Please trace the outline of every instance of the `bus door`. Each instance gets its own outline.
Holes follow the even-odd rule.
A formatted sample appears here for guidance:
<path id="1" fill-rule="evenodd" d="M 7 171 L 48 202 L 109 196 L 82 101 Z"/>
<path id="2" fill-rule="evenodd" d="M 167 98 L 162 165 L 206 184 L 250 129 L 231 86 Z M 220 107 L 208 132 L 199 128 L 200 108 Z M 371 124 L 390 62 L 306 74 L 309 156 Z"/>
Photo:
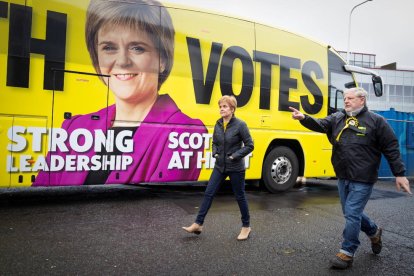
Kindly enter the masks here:
<path id="1" fill-rule="evenodd" d="M 68 143 L 71 139 L 69 135 L 63 140 L 58 132 L 62 132 L 69 134 L 62 127 L 64 120 L 73 120 L 76 115 L 88 115 L 83 118 L 85 125 L 80 132 L 87 131 L 93 136 L 95 131 L 85 126 L 90 124 L 86 121 L 99 121 L 108 122 L 107 112 L 102 113 L 102 116 L 98 116 L 93 113 L 105 108 L 110 104 L 112 104 L 113 100 L 110 94 L 109 90 L 104 81 L 108 76 L 85 72 L 63 70 L 65 71 L 56 71 L 56 74 L 63 72 L 65 83 L 63 91 L 54 91 L 53 107 L 51 128 L 49 134 L 50 144 L 59 151 L 65 151 L 61 146 L 61 142 L 56 141 L 59 139 Z M 63 168 L 49 168 L 50 171 L 72 170 L 74 168 L 67 168 L 68 163 L 65 159 L 65 164 Z M 48 156 L 49 160 L 49 164 L 54 155 L 58 155 L 54 149 Z M 103 130 L 106 136 L 107 129 L 106 126 Z M 78 141 L 79 145 L 82 146 L 82 142 Z M 57 183 L 48 183 L 52 186 Z"/>

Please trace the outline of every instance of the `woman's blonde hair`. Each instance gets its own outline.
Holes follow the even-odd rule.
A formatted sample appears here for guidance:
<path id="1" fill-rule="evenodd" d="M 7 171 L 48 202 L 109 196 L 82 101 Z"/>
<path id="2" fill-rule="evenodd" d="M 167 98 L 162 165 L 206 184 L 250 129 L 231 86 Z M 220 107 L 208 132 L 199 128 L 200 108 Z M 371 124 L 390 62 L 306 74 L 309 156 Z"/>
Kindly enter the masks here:
<path id="1" fill-rule="evenodd" d="M 97 42 L 99 30 L 105 26 L 124 26 L 143 31 L 147 33 L 159 53 L 160 63 L 163 63 L 163 70 L 160 69 L 159 75 L 158 90 L 168 77 L 171 71 L 173 65 L 174 49 L 174 37 L 175 33 L 170 14 L 164 6 L 159 2 L 155 0 L 137 0 L 119 1 L 97 0 L 91 0 L 87 10 L 85 29 L 85 37 L 88 50 L 94 67 L 97 73 L 101 74 L 99 66 L 97 48 Z"/>
<path id="2" fill-rule="evenodd" d="M 225 95 L 221 97 L 218 102 L 219 105 L 224 102 L 231 108 L 233 108 L 233 117 L 237 107 L 237 102 L 236 98 L 232 95 L 231 96 L 227 95 Z"/>

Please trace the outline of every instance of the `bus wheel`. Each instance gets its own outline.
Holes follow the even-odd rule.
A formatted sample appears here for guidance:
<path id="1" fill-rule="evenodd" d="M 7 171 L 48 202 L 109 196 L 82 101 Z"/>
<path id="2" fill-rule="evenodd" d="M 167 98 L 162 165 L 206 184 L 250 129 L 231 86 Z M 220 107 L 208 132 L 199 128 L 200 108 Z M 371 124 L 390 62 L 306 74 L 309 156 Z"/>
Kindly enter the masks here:
<path id="1" fill-rule="evenodd" d="M 299 170 L 299 166 L 297 157 L 293 151 L 287 147 L 281 146 L 275 148 L 266 156 L 262 172 L 262 178 L 266 188 L 271 192 L 274 193 L 286 191 L 293 187 L 295 185 Z"/>

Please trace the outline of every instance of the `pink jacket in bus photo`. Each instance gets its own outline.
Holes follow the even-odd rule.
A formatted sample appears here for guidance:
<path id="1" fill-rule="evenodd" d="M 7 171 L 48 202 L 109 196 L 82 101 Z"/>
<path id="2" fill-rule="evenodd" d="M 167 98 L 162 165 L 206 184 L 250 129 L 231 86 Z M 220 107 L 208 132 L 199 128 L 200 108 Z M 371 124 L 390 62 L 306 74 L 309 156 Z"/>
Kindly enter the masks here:
<path id="1" fill-rule="evenodd" d="M 204 145 L 195 147 L 187 146 L 183 148 L 177 145 L 177 137 L 183 134 L 187 138 L 195 133 L 199 141 L 207 131 L 201 119 L 193 119 L 182 113 L 173 100 L 167 95 L 160 95 L 148 114 L 136 129 L 132 132 L 129 150 L 108 150 L 109 156 L 104 152 L 96 152 L 96 138 L 91 146 L 82 150 L 78 148 L 87 145 L 85 136 L 78 135 L 76 144 L 80 145 L 77 149 L 71 148 L 71 138 L 76 132 L 85 131 L 92 135 L 97 132 L 107 133 L 115 116 L 115 105 L 110 106 L 95 113 L 84 115 L 78 115 L 64 121 L 61 128 L 67 132 L 67 137 L 64 147 L 49 151 L 46 159 L 47 169 L 40 171 L 32 186 L 56 186 L 94 184 L 118 184 L 152 182 L 197 181 L 202 167 L 197 168 L 197 163 L 204 150 Z M 119 155 L 113 155 L 114 151 Z M 64 164 L 58 166 L 59 162 Z"/>

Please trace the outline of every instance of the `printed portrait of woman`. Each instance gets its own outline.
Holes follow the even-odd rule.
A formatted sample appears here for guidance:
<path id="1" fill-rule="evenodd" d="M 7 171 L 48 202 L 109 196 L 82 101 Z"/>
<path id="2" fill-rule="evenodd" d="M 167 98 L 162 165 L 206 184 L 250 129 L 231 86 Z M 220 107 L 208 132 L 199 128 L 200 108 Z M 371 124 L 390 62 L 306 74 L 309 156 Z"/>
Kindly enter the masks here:
<path id="1" fill-rule="evenodd" d="M 171 18 L 166 8 L 156 0 L 139 0 L 119 1 L 91 0 L 87 12 L 85 28 L 86 43 L 92 62 L 97 74 L 101 75 L 101 79 L 114 95 L 115 103 L 96 112 L 83 115 L 77 115 L 63 122 L 62 127 L 69 136 L 79 129 L 86 129 L 93 133 L 101 132 L 118 134 L 123 133 L 124 140 L 97 151 L 98 146 L 82 153 L 90 163 L 94 160 L 96 164 L 82 164 L 80 170 L 40 171 L 33 185 L 37 186 L 50 185 L 68 185 L 101 184 L 185 181 L 193 181 L 198 179 L 201 170 L 197 166 L 197 156 L 204 148 L 191 149 L 191 148 L 170 147 L 170 133 L 190 135 L 196 133 L 201 135 L 208 132 L 201 120 L 191 118 L 182 112 L 171 97 L 167 94 L 160 95 L 159 90 L 171 73 L 174 55 L 174 29 Z M 174 154 L 180 155 L 183 150 L 191 157 L 186 167 L 181 168 L 169 165 Z M 71 148 L 68 142 L 66 151 L 58 149 L 49 151 L 47 161 L 53 155 L 64 157 L 80 155 L 78 150 Z"/>

